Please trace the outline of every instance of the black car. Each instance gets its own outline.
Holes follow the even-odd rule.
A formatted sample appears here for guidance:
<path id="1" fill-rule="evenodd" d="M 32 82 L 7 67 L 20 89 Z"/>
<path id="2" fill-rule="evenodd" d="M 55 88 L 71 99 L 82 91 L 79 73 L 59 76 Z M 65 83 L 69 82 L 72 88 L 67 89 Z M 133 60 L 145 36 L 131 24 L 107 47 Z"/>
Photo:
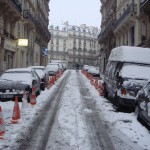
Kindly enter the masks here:
<path id="1" fill-rule="evenodd" d="M 40 87 L 41 87 L 43 83 L 41 83 L 41 81 L 39 77 L 35 71 L 36 70 L 34 70 L 30 68 L 14 68 L 16 69 L 11 69 L 7 70 L 1 75 L 1 79 L 11 80 L 15 82 L 19 82 L 18 83 L 28 85 L 28 86 L 30 90 L 28 97 L 29 101 L 30 101 L 30 96 L 32 93 L 32 87 L 36 88 L 35 89 L 36 94 L 37 96 L 39 95 L 41 91 Z"/>
<path id="2" fill-rule="evenodd" d="M 49 81 L 49 76 L 48 72 L 44 66 L 29 66 L 31 67 L 27 67 L 30 68 L 34 69 L 36 73 L 37 73 L 41 80 L 41 84 L 42 82 L 43 84 L 42 83 L 40 88 L 42 89 L 40 90 L 45 90 L 45 88 L 47 85 Z"/>
<path id="3" fill-rule="evenodd" d="M 94 66 L 90 66 L 87 72 L 89 73 L 94 77 L 100 77 L 100 75 L 99 68 Z"/>
<path id="4" fill-rule="evenodd" d="M 135 113 L 137 117 L 138 120 L 142 120 L 145 124 L 146 122 L 146 124 L 150 129 L 150 80 L 145 87 L 138 92 L 136 99 L 136 104 Z"/>
<path id="5" fill-rule="evenodd" d="M 48 71 L 49 76 L 53 76 L 59 73 L 61 69 L 60 70 L 59 64 L 53 63 L 51 63 L 46 66 L 47 73 Z"/>
<path id="6" fill-rule="evenodd" d="M 21 101 L 24 93 L 25 91 L 28 96 L 30 92 L 30 88 L 29 85 L 25 84 L 23 84 L 20 82 L 18 82 L 10 80 L 4 79 L 0 79 L 0 101 L 2 101 L 15 100 L 16 95 L 17 96 L 19 100 L 20 101 Z"/>

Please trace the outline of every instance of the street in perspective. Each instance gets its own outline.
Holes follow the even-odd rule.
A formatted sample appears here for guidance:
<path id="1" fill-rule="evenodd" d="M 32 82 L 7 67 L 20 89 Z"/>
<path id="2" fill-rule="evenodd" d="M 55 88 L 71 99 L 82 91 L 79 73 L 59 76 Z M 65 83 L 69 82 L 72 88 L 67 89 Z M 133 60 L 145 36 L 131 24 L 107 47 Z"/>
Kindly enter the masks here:
<path id="1" fill-rule="evenodd" d="M 74 70 L 66 70 L 63 74 L 58 80 L 56 80 L 54 85 L 52 85 L 50 89 L 46 89 L 37 97 L 35 106 L 25 102 L 19 103 L 20 111 L 21 116 L 17 123 L 11 123 L 12 118 L 11 114 L 14 107 L 14 102 L 10 101 L 0 104 L 3 109 L 3 113 L 5 122 L 5 134 L 2 141 L 1 139 L 0 149 L 38 149 L 47 149 L 78 149 L 80 150 L 85 149 L 89 150 L 110 149 L 129 149 L 133 150 L 150 149 L 149 142 L 150 135 L 148 130 L 141 124 L 137 121 L 136 116 L 134 112 L 131 113 L 117 112 L 112 105 L 109 100 L 100 95 L 99 91 L 96 88 L 85 74 L 81 73 L 81 71 L 77 72 Z"/>
<path id="2" fill-rule="evenodd" d="M 104 0 L 96 0 L 91 2 L 77 0 L 75 1 L 65 0 L 61 2 L 58 0 L 29 1 L 13 0 L 0 0 L 0 150 L 150 150 L 150 0 Z"/>

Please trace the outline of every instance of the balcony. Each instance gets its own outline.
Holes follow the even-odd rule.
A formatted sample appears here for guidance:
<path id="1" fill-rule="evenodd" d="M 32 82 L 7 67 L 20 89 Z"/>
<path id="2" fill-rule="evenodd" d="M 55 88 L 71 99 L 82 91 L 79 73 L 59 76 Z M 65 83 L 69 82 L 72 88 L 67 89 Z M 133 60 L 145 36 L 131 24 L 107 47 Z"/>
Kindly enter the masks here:
<path id="1" fill-rule="evenodd" d="M 0 5 L 3 6 L 4 9 L 6 6 L 8 11 L 8 5 L 10 9 L 11 7 L 11 9 L 16 11 L 17 13 L 21 14 L 22 10 L 22 7 L 20 2 L 18 1 L 20 0 L 0 0 Z"/>
<path id="2" fill-rule="evenodd" d="M 18 1 L 20 0 L 11 0 L 11 1 L 14 5 L 17 10 L 21 13 L 22 11 L 22 7 L 20 2 Z"/>
<path id="3" fill-rule="evenodd" d="M 150 13 L 150 1 L 148 0 L 142 0 L 140 3 L 140 11 L 143 11 L 147 13 Z"/>
<path id="4" fill-rule="evenodd" d="M 140 4 L 140 8 L 141 8 L 148 4 L 149 0 L 141 0 Z"/>
<path id="5" fill-rule="evenodd" d="M 29 10 L 24 10 L 23 13 L 23 18 L 30 20 L 32 23 L 35 23 L 35 19 L 34 18 L 30 12 Z"/>
<path id="6" fill-rule="evenodd" d="M 35 20 L 37 25 L 39 28 L 42 34 L 44 34 L 47 39 L 48 43 L 51 38 L 51 35 L 48 29 L 48 28 L 39 16 L 39 15 L 36 14 L 36 20 Z"/>
<path id="7" fill-rule="evenodd" d="M 114 25 L 114 22 L 110 22 L 107 26 L 104 31 L 103 31 L 98 35 L 98 39 L 104 38 L 107 37 L 107 34 L 112 31 L 113 31 L 115 23 Z"/>
<path id="8" fill-rule="evenodd" d="M 119 17 L 117 21 L 116 19 L 115 26 L 115 30 L 120 29 L 118 28 L 123 26 L 121 25 L 126 26 L 126 22 L 128 24 L 130 24 L 134 18 L 132 17 L 136 12 L 137 7 L 136 6 L 134 3 L 131 3 L 125 11 L 120 17 L 120 19 Z"/>

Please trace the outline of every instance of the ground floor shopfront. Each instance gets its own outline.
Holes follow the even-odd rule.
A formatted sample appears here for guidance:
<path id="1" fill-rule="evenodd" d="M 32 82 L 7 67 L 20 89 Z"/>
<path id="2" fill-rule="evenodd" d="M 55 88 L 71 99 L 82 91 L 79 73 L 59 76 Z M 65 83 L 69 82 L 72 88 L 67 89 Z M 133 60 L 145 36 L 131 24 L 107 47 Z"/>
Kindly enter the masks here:
<path id="1" fill-rule="evenodd" d="M 32 51 L 30 47 L 17 46 L 17 41 L 14 41 L 10 39 L 5 38 L 1 36 L 0 37 L 0 76 L 5 70 L 15 68 L 26 67 L 34 65 L 39 65 L 41 64 L 40 59 L 41 56 L 40 51 L 40 47 L 36 44 L 35 43 L 35 47 L 32 48 Z"/>

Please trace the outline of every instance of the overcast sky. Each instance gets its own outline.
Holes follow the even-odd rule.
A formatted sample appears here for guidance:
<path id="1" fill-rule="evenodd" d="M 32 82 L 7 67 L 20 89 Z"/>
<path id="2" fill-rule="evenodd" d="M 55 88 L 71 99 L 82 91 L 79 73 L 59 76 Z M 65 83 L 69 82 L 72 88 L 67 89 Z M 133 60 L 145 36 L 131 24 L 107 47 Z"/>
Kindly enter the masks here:
<path id="1" fill-rule="evenodd" d="M 57 24 L 59 25 L 66 21 L 67 21 L 72 25 L 76 25 L 78 26 L 82 24 L 85 24 L 89 26 L 94 26 L 99 28 L 100 26 L 101 21 L 100 6 L 100 0 L 50 0 L 50 10 L 49 17 L 50 23 L 48 24 Z"/>

